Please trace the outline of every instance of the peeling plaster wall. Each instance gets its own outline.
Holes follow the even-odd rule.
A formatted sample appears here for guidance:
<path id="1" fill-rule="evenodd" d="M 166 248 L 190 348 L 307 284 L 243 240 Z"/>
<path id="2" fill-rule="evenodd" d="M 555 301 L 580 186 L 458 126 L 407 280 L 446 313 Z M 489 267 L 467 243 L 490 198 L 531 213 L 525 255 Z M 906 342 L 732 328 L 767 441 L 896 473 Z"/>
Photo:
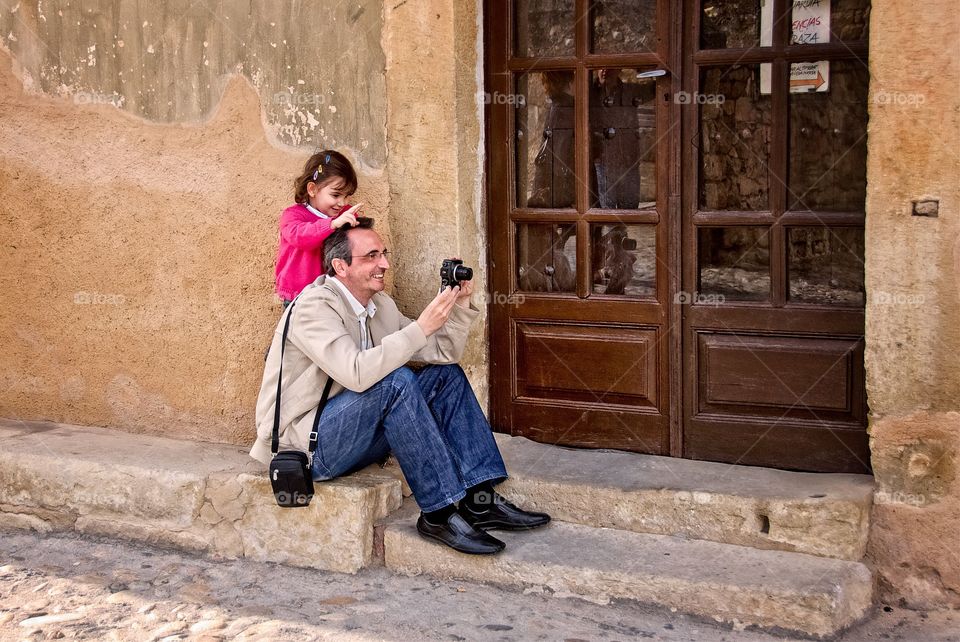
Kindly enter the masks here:
<path id="1" fill-rule="evenodd" d="M 253 407 L 262 372 L 262 357 L 281 309 L 272 293 L 279 212 L 292 202 L 292 181 L 309 153 L 321 145 L 344 149 L 359 167 L 360 189 L 353 202 L 363 201 L 397 257 L 389 286 L 406 312 L 415 317 L 433 294 L 441 258 L 458 255 L 475 268 L 479 304 L 484 310 L 485 246 L 482 211 L 481 32 L 479 2 L 455 3 L 451 0 L 385 4 L 362 0 L 317 11 L 312 3 L 104 0 L 0 0 L 0 365 L 0 416 L 87 424 L 198 440 L 249 443 L 253 433 Z M 475 328 L 463 364 L 486 404 L 486 323 Z M 385 67 L 391 65 L 389 92 Z"/>
<path id="2" fill-rule="evenodd" d="M 960 455 L 960 288 L 960 56 L 955 38 L 960 26 L 955 0 L 925 2 L 922 12 L 910 1 L 873 2 L 870 31 L 871 100 L 869 129 L 866 245 L 867 337 L 866 361 L 872 459 L 877 483 L 868 556 L 878 573 L 883 594 L 915 607 L 960 606 L 960 480 L 957 475 Z M 939 217 L 912 216 L 913 200 L 938 199 Z"/>
<path id="3" fill-rule="evenodd" d="M 190 122 L 208 117 L 220 101 L 227 80 L 232 73 L 244 74 L 258 90 L 269 130 L 280 142 L 304 147 L 350 147 L 362 164 L 380 169 L 386 161 L 385 130 L 384 54 L 380 46 L 382 11 L 380 3 L 368 0 L 336 3 L 196 0 L 0 0 L 0 38 L 22 66 L 29 90 L 70 97 L 77 105 L 108 103 L 155 122 Z"/>
<path id="4" fill-rule="evenodd" d="M 263 369 L 263 355 L 281 309 L 272 292 L 279 212 L 292 202 L 292 182 L 309 153 L 321 144 L 342 148 L 358 165 L 361 186 L 354 201 L 364 201 L 390 244 L 389 202 L 381 37 L 382 8 L 379 2 L 343 3 L 336 14 L 310 12 L 308 3 L 139 3 L 133 0 L 70 2 L 0 0 L 0 357 L 0 416 L 95 425 L 198 440 L 249 443 L 253 434 L 253 407 Z M 288 114 L 288 102 L 274 102 L 274 93 L 292 88 L 324 99 Z M 351 37 L 364 43 L 326 69 L 316 63 L 323 50 L 345 51 Z M 302 129 L 301 109 L 310 109 L 318 126 Z"/>

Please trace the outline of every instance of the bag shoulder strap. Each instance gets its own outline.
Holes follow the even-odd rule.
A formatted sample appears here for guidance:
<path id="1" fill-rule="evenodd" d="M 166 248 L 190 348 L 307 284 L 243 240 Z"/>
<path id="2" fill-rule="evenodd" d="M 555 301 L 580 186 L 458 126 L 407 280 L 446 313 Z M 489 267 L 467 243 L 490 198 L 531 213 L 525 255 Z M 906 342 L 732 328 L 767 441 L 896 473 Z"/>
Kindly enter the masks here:
<path id="1" fill-rule="evenodd" d="M 281 342 L 281 349 L 275 405 L 274 420 L 271 445 L 271 451 L 275 456 L 279 450 L 279 433 L 281 398 L 283 357 L 293 310 L 296 300 L 295 298 L 287 308 Z M 316 450 L 318 439 L 318 427 L 320 418 L 329 396 L 333 381 L 332 377 L 328 375 L 328 379 L 325 385 L 314 420 L 308 448 L 311 455 Z"/>

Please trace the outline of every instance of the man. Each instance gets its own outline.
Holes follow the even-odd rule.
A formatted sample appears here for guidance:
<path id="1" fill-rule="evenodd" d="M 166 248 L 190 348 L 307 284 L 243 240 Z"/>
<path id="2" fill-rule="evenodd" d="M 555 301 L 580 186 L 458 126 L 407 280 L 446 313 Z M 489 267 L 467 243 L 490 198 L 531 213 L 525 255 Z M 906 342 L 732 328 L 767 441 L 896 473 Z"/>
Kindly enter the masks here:
<path id="1" fill-rule="evenodd" d="M 490 428 L 461 368 L 456 363 L 462 354 L 470 325 L 479 312 L 469 304 L 473 285 L 468 281 L 439 293 L 414 322 L 401 314 L 393 300 L 383 292 L 389 254 L 369 219 L 360 218 L 357 226 L 338 229 L 324 243 L 324 275 L 305 288 L 286 313 L 292 315 L 283 360 L 280 423 L 280 449 L 307 451 L 315 413 L 328 377 L 335 380 L 318 427 L 318 445 L 311 464 L 315 481 L 335 478 L 383 460 L 393 451 L 422 511 L 417 523 L 418 533 L 468 554 L 490 554 L 502 551 L 505 545 L 484 529 L 523 530 L 549 523 L 549 515 L 522 511 L 495 493 L 492 486 L 508 477 Z M 280 360 L 283 322 L 281 318 L 268 356 L 256 412 L 258 436 L 250 455 L 267 464 L 272 457 L 270 447 Z M 412 359 L 432 364 L 415 373 L 404 365 Z"/>

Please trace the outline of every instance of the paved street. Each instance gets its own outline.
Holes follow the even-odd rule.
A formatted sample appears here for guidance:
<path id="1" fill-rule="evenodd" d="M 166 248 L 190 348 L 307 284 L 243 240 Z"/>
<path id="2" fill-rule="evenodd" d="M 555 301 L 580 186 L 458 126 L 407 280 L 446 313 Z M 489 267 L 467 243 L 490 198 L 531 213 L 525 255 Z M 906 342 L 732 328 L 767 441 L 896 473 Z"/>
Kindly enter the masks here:
<path id="1" fill-rule="evenodd" d="M 115 640 L 423 640 L 725 640 L 762 641 L 792 639 L 750 631 L 738 631 L 667 611 L 620 603 L 600 605 L 536 594 L 522 594 L 464 582 L 440 582 L 427 577 L 401 578 L 377 567 L 352 576 L 250 562 L 222 561 L 139 545 L 69 534 L 47 535 L 13 531 L 0 534 L 0 640 L 82 639 Z M 872 619 L 843 637 L 844 642 L 883 640 L 960 640 L 960 614 L 947 612 L 924 614 L 893 608 L 887 612 L 879 608 Z"/>

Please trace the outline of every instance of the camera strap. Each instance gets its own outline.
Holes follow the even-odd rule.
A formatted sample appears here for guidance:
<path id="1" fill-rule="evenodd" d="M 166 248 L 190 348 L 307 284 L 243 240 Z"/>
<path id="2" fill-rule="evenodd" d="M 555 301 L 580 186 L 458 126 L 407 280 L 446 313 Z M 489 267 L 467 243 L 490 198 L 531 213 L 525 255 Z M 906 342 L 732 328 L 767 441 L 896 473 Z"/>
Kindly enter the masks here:
<path id="1" fill-rule="evenodd" d="M 272 436 L 271 451 L 275 456 L 279 450 L 279 432 L 281 400 L 283 356 L 293 309 L 296 302 L 296 297 L 287 308 L 283 331 L 282 332 L 280 362 L 275 403 L 274 422 Z M 309 452 L 311 456 L 316 449 L 318 441 L 318 429 L 320 418 L 329 396 L 333 381 L 332 377 L 328 375 L 328 379 L 326 383 L 315 415 L 309 440 Z"/>

